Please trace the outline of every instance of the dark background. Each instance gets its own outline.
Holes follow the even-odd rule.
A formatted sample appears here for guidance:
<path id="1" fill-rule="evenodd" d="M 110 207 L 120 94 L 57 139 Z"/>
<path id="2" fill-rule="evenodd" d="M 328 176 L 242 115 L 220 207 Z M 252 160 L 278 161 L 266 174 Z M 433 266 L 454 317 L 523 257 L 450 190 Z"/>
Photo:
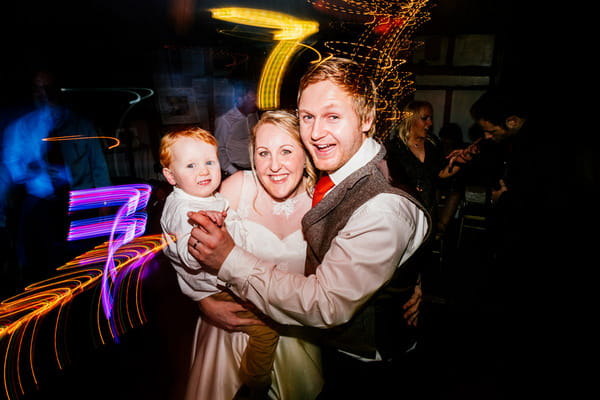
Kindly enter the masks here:
<path id="1" fill-rule="evenodd" d="M 215 6 L 221 7 L 229 5 L 270 9 L 320 21 L 320 31 L 314 39 L 331 38 L 341 34 L 340 21 L 335 15 L 318 12 L 305 1 L 260 0 L 248 1 L 195 1 L 195 13 L 189 15 L 185 23 L 173 16 L 173 10 L 179 0 L 88 0 L 84 1 L 68 0 L 46 1 L 4 1 L 1 7 L 2 28 L 2 60 L 0 67 L 2 103 L 11 102 L 11 95 L 19 93 L 17 89 L 23 82 L 31 65 L 43 63 L 60 66 L 74 86 L 152 86 L 152 73 L 157 69 L 156 50 L 166 46 L 192 46 L 237 45 L 236 39 L 248 50 L 248 42 L 228 36 L 218 34 L 215 29 L 221 22 L 211 19 L 206 9 Z M 431 20 L 419 27 L 418 34 L 436 34 L 487 33 L 496 35 L 502 53 L 499 65 L 503 84 L 516 86 L 526 82 L 531 86 L 541 69 L 559 61 L 546 52 L 551 31 L 552 22 L 547 9 L 534 9 L 526 2 L 483 0 L 446 0 L 431 2 Z M 255 45 L 260 52 L 260 45 Z"/>
<path id="2" fill-rule="evenodd" d="M 224 47 L 243 49 L 262 61 L 272 46 L 216 33 L 224 23 L 212 20 L 206 9 L 216 6 L 234 5 L 275 10 L 320 21 L 320 32 L 312 39 L 316 41 L 343 36 L 345 24 L 333 15 L 320 13 L 303 0 L 225 1 L 196 1 L 194 14 L 187 21 L 173 17 L 174 0 L 98 0 L 18 1 L 3 1 L 0 7 L 0 35 L 2 42 L 0 68 L 0 108 L 28 100 L 30 71 L 42 65 L 60 69 L 69 87 L 155 87 L 154 75 L 161 67 L 158 53 L 165 48 Z M 63 371 L 57 371 L 52 355 L 41 350 L 53 344 L 48 337 L 37 342 L 39 367 L 40 391 L 27 387 L 27 399 L 105 399 L 181 399 L 196 309 L 177 289 L 173 272 L 166 263 L 153 262 L 143 283 L 149 321 L 143 328 L 136 328 L 122 338 L 121 344 L 96 347 L 90 341 L 89 310 L 95 300 L 90 292 L 77 298 L 69 315 L 71 348 L 76 353 Z M 489 278 L 477 252 L 466 252 L 468 257 L 453 265 L 440 265 L 444 288 L 426 301 L 426 355 L 414 366 L 423 372 L 419 381 L 413 383 L 421 389 L 420 397 L 430 399 L 490 399 L 513 398 L 506 372 L 516 361 L 506 359 L 497 320 L 497 300 L 484 298 Z M 544 88 L 558 86 L 546 77 L 566 62 L 557 53 L 552 34 L 559 23 L 544 3 L 520 1 L 469 0 L 440 0 L 432 2 L 431 19 L 418 28 L 417 34 L 424 35 L 492 34 L 496 36 L 497 52 L 492 81 L 494 85 L 518 91 L 541 107 L 551 101 Z M 155 119 L 151 127 L 161 125 L 152 101 L 138 106 L 136 118 Z M 484 235 L 473 234 L 463 240 L 483 253 Z M 50 315 L 39 331 L 52 333 Z M 250 65 L 241 72 L 256 73 L 256 66 Z M 158 138 L 160 129 L 152 131 Z"/>

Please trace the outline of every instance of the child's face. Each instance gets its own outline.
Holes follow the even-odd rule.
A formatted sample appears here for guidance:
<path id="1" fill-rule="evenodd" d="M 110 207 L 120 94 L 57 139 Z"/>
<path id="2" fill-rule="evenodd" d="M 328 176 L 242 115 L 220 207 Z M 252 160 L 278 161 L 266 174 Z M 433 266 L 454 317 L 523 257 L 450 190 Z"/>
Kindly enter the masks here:
<path id="1" fill-rule="evenodd" d="M 217 147 L 197 139 L 184 137 L 176 141 L 172 147 L 172 161 L 168 168 L 163 168 L 163 173 L 170 184 L 175 185 L 190 195 L 201 197 L 207 197 L 213 194 L 217 189 L 220 183 L 221 177 L 220 166 L 217 155 Z"/>

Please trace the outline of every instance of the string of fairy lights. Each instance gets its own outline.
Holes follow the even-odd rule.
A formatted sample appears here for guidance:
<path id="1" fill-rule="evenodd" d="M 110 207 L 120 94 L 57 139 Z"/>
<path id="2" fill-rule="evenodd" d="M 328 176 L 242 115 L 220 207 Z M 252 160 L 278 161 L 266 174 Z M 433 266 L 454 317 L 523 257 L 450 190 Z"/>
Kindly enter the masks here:
<path id="1" fill-rule="evenodd" d="M 281 85 L 293 54 L 307 47 L 317 52 L 317 62 L 326 57 L 331 55 L 344 57 L 359 62 L 363 69 L 362 73 L 372 79 L 376 83 L 378 111 L 376 137 L 382 139 L 386 138 L 403 116 L 400 110 L 403 102 L 414 90 L 411 74 L 403 69 L 416 44 L 413 39 L 416 29 L 430 18 L 428 8 L 429 0 L 384 1 L 380 0 L 361 1 L 347 0 L 307 0 L 315 9 L 335 15 L 339 19 L 359 20 L 363 29 L 354 41 L 328 40 L 323 43 L 324 47 L 330 51 L 329 55 L 323 55 L 302 41 L 319 31 L 318 22 L 299 19 L 287 14 L 265 10 L 238 7 L 216 8 L 210 10 L 213 18 L 238 24 L 269 29 L 272 35 L 271 40 L 277 42 L 264 64 L 258 87 L 257 102 L 260 109 L 274 109 L 279 107 Z M 227 32 L 231 34 L 250 33 L 233 28 Z M 259 40 L 265 40 L 263 34 Z"/>
<path id="2" fill-rule="evenodd" d="M 401 110 L 403 103 L 414 91 L 414 87 L 410 72 L 403 70 L 417 43 L 413 40 L 416 29 L 430 19 L 429 0 L 385 1 L 374 0 L 361 2 L 349 0 L 341 2 L 346 6 L 341 7 L 338 2 L 322 0 L 308 0 L 320 8 L 335 11 L 338 15 L 342 14 L 369 16 L 368 20 L 364 23 L 364 28 L 355 41 L 326 41 L 323 45 L 336 55 L 356 60 L 362 67 L 362 73 L 373 80 L 377 88 L 377 103 L 376 138 L 384 139 L 388 136 L 403 117 Z"/>

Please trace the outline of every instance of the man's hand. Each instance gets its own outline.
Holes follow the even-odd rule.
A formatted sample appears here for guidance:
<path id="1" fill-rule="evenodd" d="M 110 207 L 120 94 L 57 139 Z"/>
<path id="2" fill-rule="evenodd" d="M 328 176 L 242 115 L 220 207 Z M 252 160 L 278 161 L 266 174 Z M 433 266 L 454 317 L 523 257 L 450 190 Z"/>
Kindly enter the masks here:
<path id="1" fill-rule="evenodd" d="M 258 319 L 242 318 L 238 317 L 237 313 L 241 311 L 247 311 L 242 305 L 236 302 L 219 300 L 209 296 L 197 302 L 197 304 L 202 314 L 202 318 L 206 319 L 219 328 L 229 331 L 240 331 L 240 327 L 250 325 L 264 325 L 264 322 Z"/>
<path id="2" fill-rule="evenodd" d="M 201 262 L 206 271 L 217 274 L 221 266 L 235 245 L 225 226 L 217 226 L 210 217 L 203 212 L 189 212 L 188 216 L 191 222 L 195 227 L 192 229 L 190 238 L 188 242 L 188 249 L 191 255 Z"/>
<path id="3" fill-rule="evenodd" d="M 500 179 L 499 182 L 499 189 L 491 191 L 491 203 L 492 205 L 496 204 L 504 192 L 506 192 L 508 189 L 504 181 L 505 180 Z"/>
<path id="4" fill-rule="evenodd" d="M 403 316 L 407 322 L 408 325 L 416 327 L 418 323 L 418 319 L 421 301 L 422 301 L 422 291 L 420 283 L 415 286 L 413 295 L 411 297 L 403 306 L 404 313 Z"/>
<path id="5" fill-rule="evenodd" d="M 448 165 L 450 168 L 456 163 L 461 164 L 465 164 L 471 161 L 474 155 L 478 154 L 480 151 L 479 142 L 483 139 L 479 138 L 474 142 L 464 149 L 456 149 L 446 156 L 449 161 Z"/>

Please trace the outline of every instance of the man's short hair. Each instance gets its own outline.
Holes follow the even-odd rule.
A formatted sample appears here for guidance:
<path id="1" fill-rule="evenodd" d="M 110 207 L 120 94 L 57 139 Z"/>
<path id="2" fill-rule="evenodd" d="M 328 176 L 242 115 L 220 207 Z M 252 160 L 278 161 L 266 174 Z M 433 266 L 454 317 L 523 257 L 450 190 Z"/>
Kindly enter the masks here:
<path id="1" fill-rule="evenodd" d="M 300 80 L 298 95 L 297 100 L 299 102 L 304 90 L 309 85 L 323 81 L 330 81 L 346 92 L 352 97 L 355 110 L 361 121 L 364 122 L 371 118 L 373 123 L 367 135 L 372 136 L 375 131 L 375 123 L 377 99 L 377 92 L 376 87 L 371 77 L 367 75 L 362 66 L 358 63 L 349 59 L 335 57 L 326 59 L 322 62 L 317 64 L 311 68 L 304 74 Z"/>
<path id="2" fill-rule="evenodd" d="M 515 116 L 523 118 L 527 118 L 527 113 L 522 102 L 506 93 L 495 90 L 490 90 L 482 95 L 471 107 L 470 111 L 471 115 L 475 121 L 485 120 L 497 126 L 506 128 L 505 124 L 508 117 Z"/>

